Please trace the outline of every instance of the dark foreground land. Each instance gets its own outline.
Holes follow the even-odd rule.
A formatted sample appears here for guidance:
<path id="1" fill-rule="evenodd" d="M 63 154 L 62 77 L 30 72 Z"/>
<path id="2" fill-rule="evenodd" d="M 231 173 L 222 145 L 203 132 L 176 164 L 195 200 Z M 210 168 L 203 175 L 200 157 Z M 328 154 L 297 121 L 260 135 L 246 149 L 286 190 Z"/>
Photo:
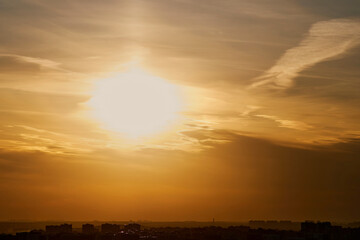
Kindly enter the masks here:
<path id="1" fill-rule="evenodd" d="M 247 226 L 237 226 L 221 227 L 217 226 L 199 227 L 144 227 L 139 224 L 133 223 L 124 225 L 104 223 L 100 226 L 96 226 L 92 224 L 83 224 L 81 229 L 76 230 L 72 228 L 72 224 L 50 225 L 46 226 L 45 230 L 34 230 L 26 232 L 18 232 L 15 234 L 0 234 L 0 240 L 143 240 L 223 240 L 360 240 L 360 228 L 354 228 L 337 226 L 333 226 L 328 222 L 302 222 L 300 231 L 288 230 L 280 230 L 259 228 L 255 229 Z"/>

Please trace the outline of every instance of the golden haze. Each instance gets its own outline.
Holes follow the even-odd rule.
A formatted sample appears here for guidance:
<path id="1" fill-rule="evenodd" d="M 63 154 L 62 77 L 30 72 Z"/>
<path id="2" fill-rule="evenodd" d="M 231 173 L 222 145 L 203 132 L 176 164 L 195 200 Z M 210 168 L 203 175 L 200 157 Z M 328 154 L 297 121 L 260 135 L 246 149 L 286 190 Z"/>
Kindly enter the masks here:
<path id="1" fill-rule="evenodd" d="M 359 4 L 354 1 L 314 1 L 218 0 L 200 1 L 184 0 L 111 0 L 106 1 L 84 0 L 73 1 L 39 0 L 0 0 L 0 220 L 117 220 L 140 219 L 168 221 L 193 220 L 226 220 L 271 219 L 356 221 L 360 215 L 359 141 L 360 137 L 359 49 L 360 35 Z"/>

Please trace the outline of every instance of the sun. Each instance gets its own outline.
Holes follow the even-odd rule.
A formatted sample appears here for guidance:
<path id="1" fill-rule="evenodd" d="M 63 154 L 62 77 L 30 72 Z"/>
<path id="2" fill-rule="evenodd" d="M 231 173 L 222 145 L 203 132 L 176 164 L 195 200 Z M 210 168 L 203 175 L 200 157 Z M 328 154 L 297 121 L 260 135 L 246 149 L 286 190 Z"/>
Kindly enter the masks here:
<path id="1" fill-rule="evenodd" d="M 162 131 L 176 122 L 180 119 L 180 113 L 183 107 L 183 103 L 179 87 L 161 78 L 152 75 L 137 67 L 133 67 L 126 72 L 117 74 L 112 77 L 100 80 L 95 83 L 95 87 L 91 98 L 88 103 L 92 110 L 93 115 L 101 124 L 105 128 L 131 138 L 137 138 L 145 136 L 153 135 Z"/>

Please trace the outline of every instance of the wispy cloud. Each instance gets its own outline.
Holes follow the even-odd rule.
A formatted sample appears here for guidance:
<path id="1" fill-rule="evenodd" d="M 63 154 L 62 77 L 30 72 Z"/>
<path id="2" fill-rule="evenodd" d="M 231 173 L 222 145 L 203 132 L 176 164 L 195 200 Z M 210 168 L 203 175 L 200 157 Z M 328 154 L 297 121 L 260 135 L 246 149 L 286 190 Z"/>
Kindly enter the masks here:
<path id="1" fill-rule="evenodd" d="M 0 54 L 0 58 L 11 58 L 16 60 L 16 61 L 29 63 L 38 65 L 39 66 L 42 68 L 53 69 L 58 70 L 62 70 L 60 67 L 60 63 L 47 59 L 41 58 L 37 58 L 19 55 L 13 54 Z"/>
<path id="2" fill-rule="evenodd" d="M 276 88 L 287 88 L 292 86 L 294 78 L 298 76 L 301 71 L 320 62 L 334 58 L 343 56 L 347 51 L 360 43 L 360 19 L 334 19 L 327 21 L 323 21 L 313 24 L 307 35 L 298 46 L 287 50 L 283 56 L 278 60 L 276 64 L 261 76 L 256 79 L 257 81 L 252 84 L 250 88 L 254 88 L 266 85 Z"/>
<path id="3" fill-rule="evenodd" d="M 289 128 L 292 129 L 304 131 L 313 127 L 305 123 L 304 122 L 291 120 L 281 119 L 275 116 L 267 115 L 256 115 L 257 117 L 261 117 L 267 119 L 272 120 L 279 124 L 279 127 Z"/>

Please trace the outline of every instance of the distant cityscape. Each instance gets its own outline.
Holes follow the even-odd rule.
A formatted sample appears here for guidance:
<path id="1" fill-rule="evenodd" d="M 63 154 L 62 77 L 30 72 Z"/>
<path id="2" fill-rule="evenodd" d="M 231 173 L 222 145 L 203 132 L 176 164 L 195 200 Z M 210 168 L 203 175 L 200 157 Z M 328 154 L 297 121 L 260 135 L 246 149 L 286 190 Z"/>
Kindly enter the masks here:
<path id="1" fill-rule="evenodd" d="M 251 221 L 246 225 L 236 225 L 228 226 L 230 223 L 223 222 L 219 224 L 224 226 L 215 226 L 215 222 L 210 223 L 203 223 L 205 226 L 195 222 L 184 222 L 183 225 L 193 225 L 191 226 L 170 226 L 175 224 L 174 223 L 169 226 L 156 226 L 156 224 L 145 226 L 134 222 L 125 224 L 111 223 L 102 223 L 99 225 L 88 223 L 83 223 L 80 228 L 73 228 L 73 225 L 69 223 L 46 225 L 44 229 L 35 229 L 27 231 L 21 231 L 10 233 L 3 230 L 15 223 L 4 222 L 0 223 L 1 231 L 0 240 L 360 240 L 360 230 L 359 223 L 355 223 L 348 227 L 334 225 L 329 222 L 316 222 L 308 221 L 304 222 L 278 221 Z"/>

